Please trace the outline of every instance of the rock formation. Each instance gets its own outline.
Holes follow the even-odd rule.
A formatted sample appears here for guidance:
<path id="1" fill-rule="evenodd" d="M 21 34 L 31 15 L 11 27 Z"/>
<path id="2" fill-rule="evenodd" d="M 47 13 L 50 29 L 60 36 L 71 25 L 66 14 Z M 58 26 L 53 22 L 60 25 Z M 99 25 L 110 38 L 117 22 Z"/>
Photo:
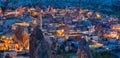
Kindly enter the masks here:
<path id="1" fill-rule="evenodd" d="M 15 29 L 17 30 L 14 30 L 12 37 L 18 44 L 20 46 L 24 48 L 27 48 L 29 45 L 29 37 L 28 33 L 24 30 L 24 27 L 20 26 L 19 26 Z"/>
<path id="2" fill-rule="evenodd" d="M 45 40 L 42 32 L 39 27 L 40 26 L 35 26 L 37 27 L 34 27 L 32 32 L 30 36 L 30 58 L 51 58 L 50 55 L 51 57 L 50 53 L 50 49 L 48 44 Z"/>
<path id="3" fill-rule="evenodd" d="M 80 41 L 78 48 L 77 54 L 77 58 L 92 58 L 92 55 L 88 46 L 85 39 L 81 38 Z"/>

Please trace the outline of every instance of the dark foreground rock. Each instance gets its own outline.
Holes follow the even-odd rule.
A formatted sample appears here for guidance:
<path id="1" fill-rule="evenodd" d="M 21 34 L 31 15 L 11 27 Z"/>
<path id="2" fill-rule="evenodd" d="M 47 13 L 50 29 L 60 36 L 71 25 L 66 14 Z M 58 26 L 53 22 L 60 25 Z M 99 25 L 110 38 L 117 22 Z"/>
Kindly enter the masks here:
<path id="1" fill-rule="evenodd" d="M 30 36 L 30 58 L 51 58 L 50 49 L 48 44 L 45 40 L 42 32 L 38 26 L 37 25 L 34 29 L 33 27 L 33 30 Z"/>
<path id="2" fill-rule="evenodd" d="M 92 52 L 91 54 L 88 44 L 87 46 L 86 40 L 82 38 L 81 40 L 80 38 L 80 42 L 78 48 L 77 54 L 77 58 L 94 58 L 92 56 Z"/>

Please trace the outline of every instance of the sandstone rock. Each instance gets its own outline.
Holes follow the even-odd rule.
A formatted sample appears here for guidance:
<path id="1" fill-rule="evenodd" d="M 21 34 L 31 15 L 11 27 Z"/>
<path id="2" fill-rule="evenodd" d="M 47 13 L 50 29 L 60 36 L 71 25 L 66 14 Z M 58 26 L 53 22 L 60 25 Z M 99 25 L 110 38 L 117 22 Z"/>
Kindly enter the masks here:
<path id="1" fill-rule="evenodd" d="M 30 44 L 28 43 L 29 41 L 28 37 L 29 37 L 28 33 L 24 30 L 24 27 L 19 26 L 15 29 L 17 30 L 14 30 L 12 37 L 17 43 L 18 41 L 18 45 L 24 48 L 28 48 L 26 47 Z"/>

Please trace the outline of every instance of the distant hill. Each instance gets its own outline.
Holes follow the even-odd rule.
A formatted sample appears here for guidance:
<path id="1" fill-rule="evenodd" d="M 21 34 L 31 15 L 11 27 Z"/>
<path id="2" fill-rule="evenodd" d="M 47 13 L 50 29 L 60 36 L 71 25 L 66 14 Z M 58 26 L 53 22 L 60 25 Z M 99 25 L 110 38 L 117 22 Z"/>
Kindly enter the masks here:
<path id="1" fill-rule="evenodd" d="M 17 7 L 21 5 L 30 5 L 35 4 L 39 2 L 43 3 L 45 5 L 49 5 L 56 6 L 54 5 L 63 6 L 74 6 L 81 3 L 89 4 L 93 5 L 91 4 L 95 4 L 92 6 L 100 4 L 99 5 L 113 6 L 112 5 L 120 6 L 120 0 L 0 0 L 0 6 L 5 7 Z"/>
<path id="2" fill-rule="evenodd" d="M 119 12 L 120 6 L 120 0 L 0 0 L 0 6 L 4 8 L 10 8 L 8 7 L 15 9 L 20 6 L 30 5 L 34 5 L 38 3 L 40 3 L 45 6 L 49 6 L 49 5 L 56 8 L 65 8 L 67 6 L 75 6 L 83 8 L 91 9 L 99 11 L 106 13 L 116 12 L 115 15 L 117 13 L 119 16 L 118 12 L 119 14 L 120 10 Z"/>

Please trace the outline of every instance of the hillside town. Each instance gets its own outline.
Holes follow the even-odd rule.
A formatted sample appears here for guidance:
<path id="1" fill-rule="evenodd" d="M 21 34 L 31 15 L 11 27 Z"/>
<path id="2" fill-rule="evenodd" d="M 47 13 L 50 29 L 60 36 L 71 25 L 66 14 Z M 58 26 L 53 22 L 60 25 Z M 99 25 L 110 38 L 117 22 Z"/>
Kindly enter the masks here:
<path id="1" fill-rule="evenodd" d="M 16 54 L 22 54 L 26 53 L 28 55 L 30 54 L 29 51 L 33 47 L 29 48 L 29 47 L 33 45 L 29 45 L 34 42 L 37 46 L 38 45 L 37 40 L 38 36 L 43 38 L 44 36 L 44 39 L 40 39 L 44 42 L 47 42 L 49 45 L 50 46 L 48 50 L 50 49 L 52 55 L 58 55 L 66 53 L 78 53 L 72 58 L 76 58 L 84 57 L 93 58 L 95 57 L 90 55 L 92 53 L 89 51 L 93 51 L 97 53 L 107 52 L 112 54 L 115 55 L 120 58 L 120 18 L 115 16 L 111 16 L 100 12 L 89 9 L 84 9 L 80 7 L 67 7 L 67 6 L 64 8 L 55 8 L 51 6 L 45 7 L 47 6 L 42 6 L 41 3 L 39 3 L 34 6 L 21 6 L 15 9 L 9 8 L 3 10 L 2 6 L 0 9 L 0 51 L 1 51 L 5 52 L 2 54 L 1 52 L 1 55 L 4 55 L 6 50 L 6 53 L 10 51 L 11 52 L 15 52 L 11 55 L 14 56 L 16 56 Z M 43 37 L 41 36 L 39 32 L 41 32 L 37 28 L 36 26 L 39 26 L 43 34 Z M 81 50 L 86 50 L 82 52 L 77 52 Z M 79 53 L 83 53 L 83 55 L 81 54 L 82 56 L 79 55 Z M 86 52 L 87 53 L 84 56 L 84 52 Z M 34 39 L 35 35 L 37 37 Z M 0 58 L 2 58 L 2 56 L 0 56 Z M 69 57 L 67 58 L 71 58 L 73 57 Z M 86 55 L 87 54 L 88 54 L 87 57 Z M 114 57 L 115 58 L 113 55 L 112 58 Z"/>

